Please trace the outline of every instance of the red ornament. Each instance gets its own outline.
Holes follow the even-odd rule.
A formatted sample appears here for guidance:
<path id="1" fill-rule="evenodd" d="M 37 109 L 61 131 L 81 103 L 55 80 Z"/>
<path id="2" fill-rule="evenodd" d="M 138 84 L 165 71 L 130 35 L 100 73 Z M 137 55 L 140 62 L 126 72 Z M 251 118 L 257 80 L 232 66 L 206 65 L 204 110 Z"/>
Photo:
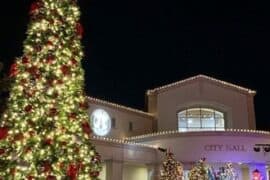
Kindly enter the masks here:
<path id="1" fill-rule="evenodd" d="M 53 42 L 52 41 L 48 41 L 47 44 L 48 47 L 51 48 L 53 47 Z"/>
<path id="2" fill-rule="evenodd" d="M 13 77 L 17 75 L 19 71 L 18 72 L 18 67 L 16 63 L 13 63 L 10 68 L 9 77 Z"/>
<path id="3" fill-rule="evenodd" d="M 29 63 L 29 58 L 27 56 L 23 56 L 22 59 L 22 63 L 25 64 Z"/>
<path id="4" fill-rule="evenodd" d="M 14 175 L 16 172 L 16 168 L 11 168 L 10 170 L 10 174 Z"/>
<path id="5" fill-rule="evenodd" d="M 32 151 L 32 148 L 30 147 L 28 147 L 24 149 L 24 152 L 27 153 Z"/>
<path id="6" fill-rule="evenodd" d="M 73 59 L 72 58 L 71 63 L 72 65 L 76 65 L 78 62 L 77 60 Z"/>
<path id="7" fill-rule="evenodd" d="M 19 133 L 14 136 L 14 141 L 19 141 L 23 139 L 24 139 L 24 137 L 22 133 Z"/>
<path id="8" fill-rule="evenodd" d="M 54 19 L 50 19 L 48 20 L 50 24 L 54 24 L 55 20 L 54 22 Z"/>
<path id="9" fill-rule="evenodd" d="M 70 67 L 69 67 L 66 65 L 62 65 L 61 68 L 62 73 L 65 75 L 69 75 L 70 73 Z"/>
<path id="10" fill-rule="evenodd" d="M 63 146 L 66 146 L 67 144 L 67 142 L 66 141 L 62 141 L 59 143 Z"/>
<path id="11" fill-rule="evenodd" d="M 25 79 L 21 79 L 20 83 L 22 84 L 20 85 L 23 85 L 27 83 L 27 80 Z"/>
<path id="12" fill-rule="evenodd" d="M 57 113 L 57 109 L 55 108 L 51 108 L 49 111 L 49 115 L 51 116 L 55 116 Z"/>
<path id="13" fill-rule="evenodd" d="M 83 124 L 82 122 L 82 128 L 84 133 L 89 134 L 92 132 L 92 131 L 88 122 L 84 122 Z"/>
<path id="14" fill-rule="evenodd" d="M 52 64 L 55 59 L 56 58 L 52 55 L 49 55 L 46 60 L 47 65 L 48 64 Z"/>
<path id="15" fill-rule="evenodd" d="M 38 78 L 40 77 L 39 69 L 35 66 L 31 66 L 33 67 L 28 68 L 28 70 L 27 70 L 33 77 Z"/>
<path id="16" fill-rule="evenodd" d="M 100 176 L 99 175 L 99 171 L 94 171 L 90 173 L 90 176 L 95 178 L 96 177 Z"/>
<path id="17" fill-rule="evenodd" d="M 57 180 L 55 176 L 50 175 L 46 177 L 46 180 Z"/>
<path id="18" fill-rule="evenodd" d="M 52 139 L 48 138 L 49 139 L 45 139 L 44 142 L 45 145 L 52 145 L 53 141 Z"/>
<path id="19" fill-rule="evenodd" d="M 24 109 L 26 112 L 30 112 L 32 110 L 32 106 L 31 105 L 27 105 Z"/>
<path id="20" fill-rule="evenodd" d="M 29 131 L 29 135 L 32 136 L 34 136 L 36 134 L 35 131 Z M 33 126 L 34 126 L 34 123 L 33 122 L 29 122 L 30 125 Z"/>
<path id="21" fill-rule="evenodd" d="M 57 93 L 59 92 L 54 92 L 53 94 L 53 98 L 57 98 L 59 94 Z"/>
<path id="22" fill-rule="evenodd" d="M 79 147 L 75 147 L 74 150 L 75 154 L 79 153 L 79 149 L 80 151 Z"/>
<path id="23" fill-rule="evenodd" d="M 0 140 L 5 139 L 7 137 L 9 129 L 6 127 L 0 127 Z"/>
<path id="24" fill-rule="evenodd" d="M 84 168 L 84 164 L 81 162 L 79 162 L 77 166 L 78 171 L 79 170 Z"/>
<path id="25" fill-rule="evenodd" d="M 39 45 L 36 45 L 35 47 L 35 51 L 40 52 L 42 49 L 43 48 Z"/>
<path id="26" fill-rule="evenodd" d="M 28 175 L 27 180 L 34 180 L 35 179 L 34 176 L 29 176 Z"/>
<path id="27" fill-rule="evenodd" d="M 47 41 L 47 45 L 50 46 L 54 45 L 53 44 L 53 42 L 51 41 Z"/>
<path id="28" fill-rule="evenodd" d="M 84 30 L 82 25 L 80 24 L 82 23 L 77 23 L 76 26 L 76 32 L 79 37 L 82 38 Z"/>
<path id="29" fill-rule="evenodd" d="M 5 149 L 0 149 L 0 155 L 4 154 L 5 153 Z"/>
<path id="30" fill-rule="evenodd" d="M 101 161 L 101 157 L 96 151 L 96 155 L 93 157 L 92 157 L 91 161 L 95 163 L 100 163 Z"/>
<path id="31" fill-rule="evenodd" d="M 43 172 L 46 172 L 44 173 L 49 172 L 50 172 L 52 168 L 51 169 L 51 164 L 47 161 L 45 161 L 42 166 L 43 168 Z"/>
<path id="32" fill-rule="evenodd" d="M 84 109 L 88 109 L 89 107 L 89 105 L 87 101 L 83 102 L 82 101 L 79 105 L 80 108 Z"/>
<path id="33" fill-rule="evenodd" d="M 67 176 L 69 176 L 70 180 L 76 180 L 76 178 L 78 171 L 77 166 L 74 164 L 70 164 L 67 170 Z"/>
<path id="34" fill-rule="evenodd" d="M 48 86 L 52 86 L 54 83 L 54 79 L 47 79 L 47 84 Z"/>
<path id="35" fill-rule="evenodd" d="M 76 119 L 77 114 L 73 112 L 74 113 L 70 113 L 69 116 L 70 119 Z"/>
<path id="36" fill-rule="evenodd" d="M 37 13 L 41 6 L 41 3 L 39 2 L 33 2 L 31 5 L 30 10 L 31 11 L 28 13 L 33 14 Z"/>
<path id="37" fill-rule="evenodd" d="M 28 97 L 32 97 L 35 93 L 37 91 L 29 89 L 27 90 L 28 89 L 24 89 L 23 91 L 26 96 Z"/>
<path id="38" fill-rule="evenodd" d="M 63 80 L 59 79 L 58 81 L 57 79 L 57 84 L 60 84 L 58 85 L 63 84 Z"/>

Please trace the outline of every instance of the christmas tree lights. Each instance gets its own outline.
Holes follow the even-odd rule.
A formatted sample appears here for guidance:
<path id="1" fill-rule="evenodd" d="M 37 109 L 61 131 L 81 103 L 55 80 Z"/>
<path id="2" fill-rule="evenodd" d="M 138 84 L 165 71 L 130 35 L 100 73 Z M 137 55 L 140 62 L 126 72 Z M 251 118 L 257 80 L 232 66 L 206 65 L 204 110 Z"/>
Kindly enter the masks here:
<path id="1" fill-rule="evenodd" d="M 201 158 L 193 167 L 190 171 L 189 174 L 189 179 L 192 180 L 208 180 L 210 179 L 208 169 L 209 171 L 209 168 L 207 164 L 205 162 L 206 159 L 205 158 Z"/>
<path id="2" fill-rule="evenodd" d="M 84 75 L 80 62 L 83 57 L 82 47 L 80 41 L 83 34 L 83 30 L 82 26 L 79 22 L 80 12 L 76 0 L 38 0 L 32 4 L 29 12 L 31 19 L 27 32 L 27 37 L 24 43 L 24 53 L 22 57 L 17 59 L 10 69 L 10 77 L 14 78 L 14 82 L 11 88 L 7 109 L 4 113 L 0 123 L 0 179 L 45 179 L 49 180 L 58 179 L 68 179 L 72 180 L 83 179 L 88 179 L 97 180 L 101 169 L 100 162 L 100 157 L 91 143 L 90 138 L 91 129 L 88 123 L 88 103 L 83 91 Z"/>
<path id="3" fill-rule="evenodd" d="M 165 159 L 162 164 L 162 167 L 160 177 L 161 180 L 182 180 L 183 178 L 183 168 L 182 164 L 175 160 L 174 155 L 172 152 L 166 152 Z"/>
<path id="4" fill-rule="evenodd" d="M 232 163 L 225 163 L 227 164 L 223 167 L 220 167 L 218 173 L 217 171 L 216 179 L 219 180 L 238 180 L 238 177 L 236 172 L 232 165 Z"/>

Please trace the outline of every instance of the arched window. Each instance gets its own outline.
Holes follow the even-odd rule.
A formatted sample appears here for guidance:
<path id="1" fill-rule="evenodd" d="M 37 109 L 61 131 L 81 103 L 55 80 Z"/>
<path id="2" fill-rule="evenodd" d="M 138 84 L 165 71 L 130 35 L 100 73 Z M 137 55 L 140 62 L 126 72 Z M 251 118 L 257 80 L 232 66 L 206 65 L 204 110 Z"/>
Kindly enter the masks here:
<path id="1" fill-rule="evenodd" d="M 178 113 L 178 125 L 179 131 L 183 132 L 188 131 L 213 131 L 224 130 L 225 128 L 224 117 L 224 113 L 208 108 L 191 108 L 182 111 Z"/>

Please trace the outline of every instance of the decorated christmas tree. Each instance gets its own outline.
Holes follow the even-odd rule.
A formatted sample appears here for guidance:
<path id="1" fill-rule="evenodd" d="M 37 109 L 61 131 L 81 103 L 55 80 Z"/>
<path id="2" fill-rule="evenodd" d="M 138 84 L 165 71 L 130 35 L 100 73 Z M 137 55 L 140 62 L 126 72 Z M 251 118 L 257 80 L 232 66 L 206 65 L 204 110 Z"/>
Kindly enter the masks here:
<path id="1" fill-rule="evenodd" d="M 162 164 L 162 167 L 160 177 L 161 180 L 182 180 L 183 178 L 183 168 L 182 164 L 175 160 L 174 155 L 174 154 L 170 152 L 166 152 L 165 159 Z"/>
<path id="2" fill-rule="evenodd" d="M 207 180 L 211 179 L 211 176 L 209 176 L 209 167 L 205 162 L 205 158 L 203 158 L 199 160 L 200 161 L 196 163 L 190 171 L 189 174 L 189 179 L 192 180 Z"/>
<path id="3" fill-rule="evenodd" d="M 232 163 L 227 163 L 224 167 L 220 167 L 218 172 L 217 173 L 217 180 L 237 180 L 238 178 L 237 174 L 235 170 L 232 165 Z"/>
<path id="4" fill-rule="evenodd" d="M 10 77 L 15 79 L 10 91 L 10 97 L 7 105 L 7 109 L 3 114 L 0 124 L 0 179 L 14 179 L 18 180 L 25 179 L 45 179 L 50 180 L 57 179 L 66 179 L 71 180 L 84 179 L 97 179 L 101 169 L 100 162 L 100 157 L 90 141 L 90 137 L 91 129 L 88 123 L 88 104 L 83 90 L 84 80 L 84 73 L 81 65 L 81 61 L 83 54 L 80 41 L 82 37 L 83 30 L 79 21 L 80 13 L 76 0 L 37 0 L 31 6 L 30 12 L 31 20 L 27 32 L 27 37 L 24 43 L 24 52 L 22 57 L 15 60 L 15 63 L 11 66 Z"/>

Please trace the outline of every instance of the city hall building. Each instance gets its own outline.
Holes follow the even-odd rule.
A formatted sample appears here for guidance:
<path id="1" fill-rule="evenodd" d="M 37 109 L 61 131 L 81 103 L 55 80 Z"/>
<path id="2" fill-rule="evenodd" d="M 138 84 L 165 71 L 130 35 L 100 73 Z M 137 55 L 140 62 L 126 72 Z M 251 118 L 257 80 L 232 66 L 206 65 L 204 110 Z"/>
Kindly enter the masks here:
<path id="1" fill-rule="evenodd" d="M 94 133 L 93 142 L 102 157 L 103 163 L 103 170 L 101 174 L 101 179 L 106 180 L 154 180 L 159 179 L 160 166 L 164 157 L 164 153 L 159 151 L 158 147 L 170 149 L 175 155 L 175 158 L 182 163 L 186 174 L 193 164 L 203 157 L 206 158 L 206 162 L 215 169 L 229 162 L 232 163 L 240 180 L 251 180 L 253 175 L 252 172 L 257 169 L 265 180 L 269 179 L 270 163 L 270 148 L 265 145 L 270 144 L 270 132 L 260 131 L 256 130 L 256 124 L 254 108 L 254 102 L 255 91 L 203 75 L 199 75 L 184 80 L 150 90 L 146 92 L 147 112 L 127 107 L 102 100 L 89 97 L 89 106 L 90 122 Z"/>

